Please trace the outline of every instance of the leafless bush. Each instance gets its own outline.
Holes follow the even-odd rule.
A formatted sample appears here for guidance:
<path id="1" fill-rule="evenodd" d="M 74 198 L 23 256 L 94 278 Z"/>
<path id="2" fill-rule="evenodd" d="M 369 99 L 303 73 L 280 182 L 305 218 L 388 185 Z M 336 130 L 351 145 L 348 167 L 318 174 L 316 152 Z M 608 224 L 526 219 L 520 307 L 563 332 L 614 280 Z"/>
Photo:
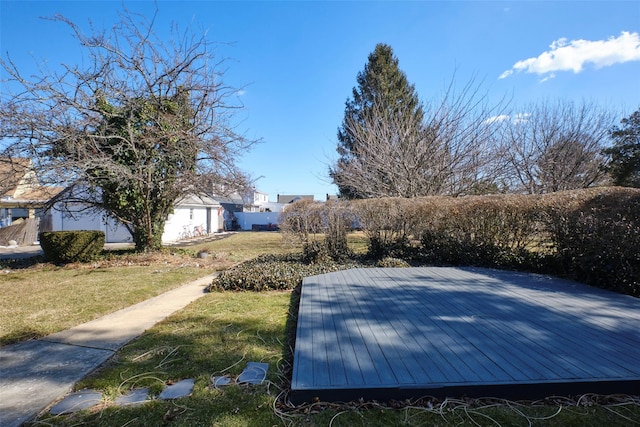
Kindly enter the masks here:
<path id="1" fill-rule="evenodd" d="M 364 231 L 369 241 L 369 254 L 375 257 L 380 258 L 405 249 L 409 246 L 411 237 L 419 223 L 419 218 L 414 215 L 414 204 L 417 199 L 395 198 L 379 198 L 375 199 L 357 200 L 352 202 L 353 208 L 358 220 L 359 227 Z"/>
<path id="2" fill-rule="evenodd" d="M 347 244 L 347 233 L 353 227 L 354 219 L 350 206 L 347 202 L 332 202 L 323 203 L 306 200 L 302 200 L 291 204 L 280 214 L 280 228 L 285 240 L 302 244 L 305 257 L 308 261 L 316 261 L 326 255 L 334 259 L 342 259 L 349 255 Z"/>

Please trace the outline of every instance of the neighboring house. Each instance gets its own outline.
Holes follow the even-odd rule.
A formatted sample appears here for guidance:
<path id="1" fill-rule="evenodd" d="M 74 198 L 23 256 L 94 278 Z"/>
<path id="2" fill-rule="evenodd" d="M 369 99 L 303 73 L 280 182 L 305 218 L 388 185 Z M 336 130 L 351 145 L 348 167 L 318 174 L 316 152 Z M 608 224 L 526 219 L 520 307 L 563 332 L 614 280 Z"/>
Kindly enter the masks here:
<path id="1" fill-rule="evenodd" d="M 215 200 L 207 196 L 187 195 L 175 204 L 173 212 L 168 216 L 162 238 L 162 243 L 168 243 L 189 238 L 198 235 L 205 235 L 217 232 L 222 229 L 222 205 Z M 106 243 L 115 243 L 132 242 L 132 236 L 124 225 L 102 213 L 95 213 L 83 212 L 76 208 L 74 213 L 64 212 L 59 209 L 54 209 L 49 211 L 53 231 L 88 230 L 100 230 L 105 232 Z"/>
<path id="2" fill-rule="evenodd" d="M 274 231 L 278 230 L 280 212 L 241 212 L 235 214 L 240 229 L 246 231 Z"/>
<path id="3" fill-rule="evenodd" d="M 230 231 L 241 230 L 245 231 L 258 230 L 273 230 L 277 229 L 279 213 L 284 205 L 273 203 L 268 201 L 268 194 L 253 189 L 246 193 L 242 196 L 235 192 L 229 196 L 212 196 L 223 206 L 223 228 Z"/>
<path id="4" fill-rule="evenodd" d="M 278 203 L 272 202 L 268 202 L 270 203 L 263 204 L 259 212 L 263 213 L 276 212 L 281 212 L 284 210 L 285 204 Z"/>
<path id="5" fill-rule="evenodd" d="M 311 195 L 282 195 L 278 194 L 277 197 L 277 203 L 283 204 L 287 204 L 292 203 L 296 201 L 303 200 L 309 200 L 313 201 L 315 196 Z"/>
<path id="6" fill-rule="evenodd" d="M 245 207 L 244 212 L 259 213 L 268 213 L 281 212 L 286 204 L 274 202 L 269 202 L 268 194 L 254 189 L 250 192 L 244 197 L 245 203 Z"/>
<path id="7" fill-rule="evenodd" d="M 58 194 L 63 188 L 40 185 L 32 166 L 31 159 L 19 158 L 12 159 L 0 158 L 0 227 L 10 226 L 15 220 L 22 219 L 37 218 L 41 216 L 44 208 L 51 198 Z"/>
<path id="8" fill-rule="evenodd" d="M 269 205 L 268 194 L 257 190 L 254 188 L 244 193 L 242 197 L 244 204 L 244 212 L 265 212 L 266 208 L 265 205 Z"/>
<path id="9" fill-rule="evenodd" d="M 10 225 L 17 220 L 34 218 L 34 233 L 37 237 L 38 223 L 40 231 L 98 230 L 105 232 L 106 243 L 131 242 L 132 236 L 124 225 L 102 213 L 91 212 L 82 205 L 74 206 L 64 200 L 61 187 L 50 187 L 40 185 L 32 168 L 32 162 L 28 159 L 8 159 L 0 158 L 0 228 Z M 243 196 L 236 194 L 226 197 L 188 195 L 176 203 L 173 213 L 168 216 L 162 238 L 163 243 L 178 241 L 197 234 L 208 234 L 225 230 L 276 230 L 279 220 L 279 213 L 290 203 L 300 200 L 314 200 L 312 195 L 278 195 L 278 203 L 269 202 L 267 193 L 254 189 Z M 60 200 L 54 203 L 53 198 L 58 195 Z"/>

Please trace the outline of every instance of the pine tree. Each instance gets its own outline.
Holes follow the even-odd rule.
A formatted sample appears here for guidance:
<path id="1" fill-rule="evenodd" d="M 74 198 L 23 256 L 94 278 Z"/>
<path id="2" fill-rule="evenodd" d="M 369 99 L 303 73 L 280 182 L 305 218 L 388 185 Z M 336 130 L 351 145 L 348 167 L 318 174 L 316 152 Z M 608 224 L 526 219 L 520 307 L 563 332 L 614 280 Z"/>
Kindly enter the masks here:
<path id="1" fill-rule="evenodd" d="M 398 116 L 407 118 L 409 123 L 414 126 L 416 134 L 421 132 L 422 123 L 424 112 L 413 85 L 409 83 L 405 74 L 398 66 L 398 60 L 393 54 L 392 48 L 385 44 L 378 44 L 370 55 L 363 71 L 357 74 L 357 87 L 353 88 L 352 97 L 347 100 L 344 119 L 338 130 L 338 142 L 337 151 L 340 156 L 335 166 L 329 170 L 334 183 L 338 185 L 341 196 L 347 198 L 361 198 L 375 196 L 368 192 L 364 192 L 355 186 L 349 183 L 348 172 L 351 164 L 358 160 L 360 143 L 362 132 L 374 132 L 365 127 L 371 127 L 372 117 L 379 121 L 398 122 Z M 398 139 L 406 139 L 406 128 L 395 133 Z M 383 175 L 385 171 L 377 171 Z M 384 177 L 377 177 L 384 181 Z"/>

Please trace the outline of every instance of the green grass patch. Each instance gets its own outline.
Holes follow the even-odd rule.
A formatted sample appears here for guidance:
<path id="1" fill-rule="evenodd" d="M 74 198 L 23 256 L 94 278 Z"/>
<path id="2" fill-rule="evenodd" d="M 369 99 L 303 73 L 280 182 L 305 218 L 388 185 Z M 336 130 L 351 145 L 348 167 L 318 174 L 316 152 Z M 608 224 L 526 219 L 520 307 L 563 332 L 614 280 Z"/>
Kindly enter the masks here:
<path id="1" fill-rule="evenodd" d="M 286 345 L 285 329 L 288 316 L 290 293 L 273 292 L 269 293 L 210 293 L 160 324 L 119 352 L 109 365 L 95 375 L 77 385 L 78 390 L 87 387 L 102 390 L 111 400 L 131 389 L 138 387 L 150 387 L 153 393 L 159 393 L 168 382 L 194 377 L 196 384 L 193 396 L 173 402 L 155 401 L 138 408 L 119 408 L 109 405 L 97 412 L 70 417 L 47 417 L 40 422 L 55 425 L 69 425 L 77 423 L 100 426 L 127 425 L 161 425 L 169 421 L 176 426 L 233 425 L 271 426 L 278 423 L 278 418 L 271 408 L 283 382 L 280 377 L 283 366 L 283 356 Z M 231 386 L 221 389 L 211 389 L 211 377 L 215 375 L 238 376 L 248 361 L 269 362 L 268 384 L 257 386 Z"/>
<path id="2" fill-rule="evenodd" d="M 289 292 L 213 292 L 203 297 L 153 328 L 118 353 L 107 366 L 77 385 L 75 389 L 92 388 L 102 391 L 106 396 L 103 407 L 68 416 L 43 416 L 34 425 L 71 426 L 193 426 L 399 426 L 620 426 L 633 425 L 640 417 L 640 401 L 619 398 L 600 401 L 594 396 L 585 396 L 578 400 L 556 398 L 538 402 L 510 402 L 503 400 L 459 400 L 408 402 L 397 402 L 392 405 L 356 402 L 343 405 L 318 402 L 295 408 L 287 404 L 286 393 L 289 381 L 291 343 L 286 332 L 295 324 L 290 316 L 296 306 L 297 294 Z M 118 396 L 138 387 L 149 387 L 156 395 L 167 383 L 193 377 L 196 383 L 192 396 L 172 401 L 153 400 L 138 407 L 117 407 L 112 403 Z M 219 389 L 211 388 L 211 377 L 215 375 L 238 376 L 248 361 L 268 362 L 270 366 L 266 384 L 255 386 L 232 385 Z"/>
<path id="3" fill-rule="evenodd" d="M 152 328 L 118 352 L 105 367 L 76 385 L 76 389 L 93 388 L 105 393 L 105 405 L 69 416 L 44 415 L 31 425 L 70 426 L 256 426 L 468 426 L 618 426 L 637 425 L 640 418 L 640 398 L 583 396 L 575 399 L 551 399 L 538 402 L 523 402 L 458 400 L 407 402 L 384 405 L 374 402 L 355 402 L 344 405 L 317 402 L 296 408 L 287 403 L 286 395 L 289 386 L 298 292 L 293 291 L 243 292 L 213 291 Z M 280 233 L 257 233 L 245 232 L 220 240 L 192 242 L 181 247 L 169 247 L 160 254 L 138 255 L 128 250 L 113 251 L 93 263 L 57 267 L 47 264 L 20 261 L 3 263 L 0 279 L 0 345 L 59 331 L 154 296 L 190 280 L 262 255 L 263 264 L 249 263 L 253 270 L 268 270 L 269 258 L 296 259 L 299 247 L 284 244 Z M 154 400 L 137 407 L 115 407 L 113 401 L 133 388 L 148 387 L 157 395 L 168 383 L 194 377 L 196 384 L 192 396 L 174 401 Z M 211 377 L 217 375 L 237 376 L 249 361 L 269 362 L 268 383 L 257 386 L 230 386 L 220 389 L 210 388 Z M 349 248 L 358 254 L 366 252 L 367 242 L 362 232 L 349 235 Z M 196 259 L 196 252 L 206 248 L 212 255 L 205 260 Z"/>
<path id="4" fill-rule="evenodd" d="M 195 279 L 265 253 L 286 253 L 296 250 L 294 246 L 284 244 L 280 233 L 247 233 L 234 234 L 224 238 L 212 237 L 210 241 L 202 240 L 183 246 L 169 246 L 159 253 L 137 254 L 131 249 L 121 249 L 103 253 L 96 261 L 83 264 L 70 264 L 62 268 L 45 262 L 40 257 L 24 260 L 2 260 L 0 266 L 0 346 L 47 335 L 72 327 L 153 297 Z M 211 255 L 204 260 L 196 257 L 197 252 L 207 248 Z"/>
<path id="5" fill-rule="evenodd" d="M 39 269 L 18 270 L 0 274 L 0 345 L 40 337 L 66 329 L 145 300 L 177 287 L 193 279 L 203 276 L 211 272 L 193 266 L 187 267 L 158 265 L 96 268 L 64 268 L 47 265 Z"/>

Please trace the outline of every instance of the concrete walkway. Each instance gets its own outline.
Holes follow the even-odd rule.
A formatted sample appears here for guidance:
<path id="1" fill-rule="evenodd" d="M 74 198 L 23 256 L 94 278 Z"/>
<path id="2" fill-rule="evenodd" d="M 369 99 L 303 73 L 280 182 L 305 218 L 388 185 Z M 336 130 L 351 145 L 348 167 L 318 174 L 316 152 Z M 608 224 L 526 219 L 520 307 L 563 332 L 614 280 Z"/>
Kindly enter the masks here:
<path id="1" fill-rule="evenodd" d="M 119 348 L 139 336 L 147 329 L 204 295 L 204 289 L 211 281 L 214 275 L 209 275 L 178 288 L 132 306 L 70 329 L 38 339 L 0 347 L 0 427 L 16 427 L 31 420 L 52 403 L 58 400 L 70 391 L 75 384 L 110 358 Z"/>

